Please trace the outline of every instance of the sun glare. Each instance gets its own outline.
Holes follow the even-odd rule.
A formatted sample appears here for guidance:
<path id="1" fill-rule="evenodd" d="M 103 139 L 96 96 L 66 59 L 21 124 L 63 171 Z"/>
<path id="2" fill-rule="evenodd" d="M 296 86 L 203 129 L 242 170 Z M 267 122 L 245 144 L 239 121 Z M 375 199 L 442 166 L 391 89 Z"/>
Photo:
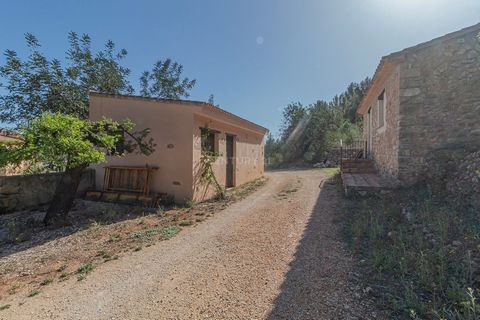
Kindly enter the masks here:
<path id="1" fill-rule="evenodd" d="M 377 7 L 387 11 L 397 11 L 416 10 L 423 11 L 423 13 L 428 13 L 433 11 L 437 11 L 442 8 L 450 2 L 447 0 L 371 0 L 375 5 Z"/>

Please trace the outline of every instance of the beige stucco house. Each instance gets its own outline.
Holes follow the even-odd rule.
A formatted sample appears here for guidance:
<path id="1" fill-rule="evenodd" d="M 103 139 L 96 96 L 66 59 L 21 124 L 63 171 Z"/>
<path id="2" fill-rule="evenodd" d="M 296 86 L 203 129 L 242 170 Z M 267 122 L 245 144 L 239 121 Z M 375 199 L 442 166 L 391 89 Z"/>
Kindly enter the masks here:
<path id="1" fill-rule="evenodd" d="M 480 150 L 480 42 L 479 38 L 480 24 L 473 26 L 389 55 L 382 58 L 373 78 L 372 84 L 357 111 L 363 118 L 364 138 L 367 142 L 369 156 L 373 159 L 378 170 L 383 176 L 390 177 L 404 185 L 414 184 L 425 167 L 427 158 L 439 150 Z"/>
<path id="2" fill-rule="evenodd" d="M 213 188 L 206 190 L 198 181 L 198 173 L 199 161 L 203 152 L 207 149 L 220 155 L 214 164 L 214 172 L 221 185 L 227 187 L 238 186 L 263 176 L 264 170 L 264 136 L 269 131 L 265 128 L 208 103 L 194 101 L 161 99 L 122 95 L 113 95 L 91 92 L 89 116 L 93 120 L 98 120 L 104 117 L 121 120 L 129 117 L 136 125 L 137 130 L 148 128 L 156 146 L 154 153 L 149 156 L 130 154 L 124 157 L 108 157 L 108 163 L 96 166 L 96 188 L 101 190 L 104 186 L 104 168 L 109 166 L 126 167 L 143 167 L 147 166 L 155 168 L 149 182 L 150 191 L 154 193 L 165 193 L 174 196 L 177 203 L 192 199 L 196 201 L 204 200 L 214 195 Z"/>

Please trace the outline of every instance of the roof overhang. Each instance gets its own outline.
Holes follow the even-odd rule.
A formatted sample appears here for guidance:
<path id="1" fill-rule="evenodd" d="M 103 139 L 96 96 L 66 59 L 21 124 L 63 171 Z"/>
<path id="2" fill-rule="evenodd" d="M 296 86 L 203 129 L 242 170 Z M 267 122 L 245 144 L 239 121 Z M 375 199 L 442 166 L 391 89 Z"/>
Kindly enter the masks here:
<path id="1" fill-rule="evenodd" d="M 371 84 L 368 90 L 361 103 L 357 109 L 357 113 L 361 115 L 367 113 L 371 105 L 376 101 L 378 97 L 378 93 L 382 91 L 384 88 L 386 80 L 390 77 L 393 72 L 397 67 L 403 60 L 403 56 L 395 58 L 386 57 L 382 58 L 378 67 L 375 73 Z"/>

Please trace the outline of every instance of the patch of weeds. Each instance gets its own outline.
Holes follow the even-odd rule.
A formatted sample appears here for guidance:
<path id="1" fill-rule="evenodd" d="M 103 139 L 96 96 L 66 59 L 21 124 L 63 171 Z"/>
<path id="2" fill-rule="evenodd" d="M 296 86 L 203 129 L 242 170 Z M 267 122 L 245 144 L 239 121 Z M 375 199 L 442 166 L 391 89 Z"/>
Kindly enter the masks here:
<path id="1" fill-rule="evenodd" d="M 172 195 L 166 194 L 162 194 L 160 200 L 160 201 L 163 206 L 171 206 L 175 204 L 175 197 Z"/>
<path id="2" fill-rule="evenodd" d="M 15 294 L 20 287 L 20 284 L 14 284 L 8 289 L 8 293 L 11 295 Z"/>
<path id="3" fill-rule="evenodd" d="M 185 208 L 192 208 L 194 206 L 195 202 L 193 200 L 189 199 L 188 198 L 185 202 Z"/>
<path id="4" fill-rule="evenodd" d="M 192 223 L 192 220 L 188 219 L 189 220 L 184 220 L 179 223 L 179 226 L 188 226 L 192 225 L 193 221 Z"/>
<path id="5" fill-rule="evenodd" d="M 53 282 L 53 278 L 47 278 L 42 281 L 40 283 L 41 286 L 46 286 L 52 283 Z"/>
<path id="6" fill-rule="evenodd" d="M 7 228 L 7 242 L 14 243 L 19 243 L 27 241 L 31 239 L 33 233 L 31 225 L 27 223 L 22 222 L 16 219 L 11 219 L 13 220 L 8 221 L 6 228 Z"/>
<path id="7" fill-rule="evenodd" d="M 110 254 L 105 250 L 99 250 L 96 255 L 97 257 L 108 258 L 110 257 Z"/>
<path id="8" fill-rule="evenodd" d="M 35 290 L 31 292 L 30 292 L 27 297 L 33 297 L 39 295 L 41 292 L 39 290 Z"/>
<path id="9" fill-rule="evenodd" d="M 3 304 L 5 305 L 0 305 L 0 311 L 6 310 L 6 309 L 10 308 L 11 305 L 9 304 Z"/>
<path id="10" fill-rule="evenodd" d="M 377 287 L 381 287 L 382 295 L 392 297 L 386 300 L 391 319 L 450 319 L 467 320 L 480 319 L 480 306 L 477 302 L 480 297 L 480 290 L 470 288 L 478 288 L 478 268 L 477 264 L 480 259 L 480 238 L 474 226 L 480 226 L 480 217 L 477 212 L 463 209 L 454 205 L 443 197 L 436 196 L 423 186 L 415 186 L 407 190 L 399 190 L 394 194 L 364 199 L 356 199 L 347 202 L 352 207 L 345 211 L 343 220 L 347 241 L 352 249 L 365 263 L 366 272 L 374 277 L 365 277 Z"/>
<path id="11" fill-rule="evenodd" d="M 146 241 L 150 240 L 153 236 L 157 235 L 159 231 L 156 229 L 155 229 L 151 228 L 153 229 L 148 229 L 140 231 L 133 232 L 131 233 L 131 237 L 135 239 L 141 239 L 142 241 Z"/>
<path id="12" fill-rule="evenodd" d="M 160 206 L 160 207 L 157 208 L 156 213 L 157 215 L 162 216 L 165 214 L 165 210 L 164 208 Z"/>
<path id="13" fill-rule="evenodd" d="M 106 258 L 105 257 L 104 262 L 113 261 L 111 260 L 116 260 L 120 257 L 117 255 L 113 255 L 108 258 Z"/>
<path id="14" fill-rule="evenodd" d="M 87 231 L 92 232 L 98 231 L 101 227 L 102 226 L 101 223 L 98 222 L 94 220 L 92 220 L 87 227 Z"/>
<path id="15" fill-rule="evenodd" d="M 286 192 L 284 193 L 288 194 L 297 192 L 299 189 L 297 188 L 292 188 L 284 191 Z"/>
<path id="16" fill-rule="evenodd" d="M 162 229 L 161 228 L 160 235 L 160 240 L 162 240 L 162 241 L 171 239 L 171 238 L 180 232 L 180 228 L 176 226 L 170 226 Z"/>
<path id="17" fill-rule="evenodd" d="M 170 220 L 170 221 L 174 222 L 178 221 L 178 217 L 179 216 L 175 215 L 171 217 Z"/>
<path id="18" fill-rule="evenodd" d="M 83 265 L 77 269 L 76 273 L 77 275 L 77 280 L 80 281 L 86 278 L 86 277 L 89 273 L 93 271 L 94 267 L 91 263 L 89 263 L 84 265 Z"/>
<path id="19" fill-rule="evenodd" d="M 59 281 L 65 281 L 69 279 L 70 278 L 70 274 L 66 272 L 62 272 L 62 273 L 59 277 Z"/>
<path id="20" fill-rule="evenodd" d="M 118 256 L 116 255 L 112 255 L 108 252 L 105 250 L 101 250 L 99 251 L 98 251 L 96 256 L 98 257 L 102 257 L 104 260 L 104 262 L 108 262 L 109 261 L 118 259 Z"/>
<path id="21" fill-rule="evenodd" d="M 244 198 L 262 186 L 266 183 L 267 179 L 264 178 L 260 178 L 245 184 L 241 186 L 233 188 L 229 193 L 235 197 L 235 198 L 242 199 Z"/>
<path id="22" fill-rule="evenodd" d="M 120 241 L 122 238 L 121 234 L 117 233 L 112 233 L 109 237 L 108 242 L 110 243 Z"/>

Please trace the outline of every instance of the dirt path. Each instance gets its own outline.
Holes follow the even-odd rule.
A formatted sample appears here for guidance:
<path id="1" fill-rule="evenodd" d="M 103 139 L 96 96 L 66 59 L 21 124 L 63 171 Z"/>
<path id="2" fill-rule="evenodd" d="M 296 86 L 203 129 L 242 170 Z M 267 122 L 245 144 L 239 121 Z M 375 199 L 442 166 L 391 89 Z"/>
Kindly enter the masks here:
<path id="1" fill-rule="evenodd" d="M 186 228 L 178 236 L 99 267 L 83 281 L 71 280 L 49 286 L 38 296 L 24 299 L 22 305 L 14 304 L 7 310 L 0 311 L 0 319 L 367 319 L 371 318 L 347 288 L 347 276 L 353 265 L 344 249 L 333 220 L 339 193 L 333 185 L 323 184 L 326 174 L 314 170 L 269 173 L 269 182 L 254 194 L 221 212 L 210 220 L 193 228 Z"/>

